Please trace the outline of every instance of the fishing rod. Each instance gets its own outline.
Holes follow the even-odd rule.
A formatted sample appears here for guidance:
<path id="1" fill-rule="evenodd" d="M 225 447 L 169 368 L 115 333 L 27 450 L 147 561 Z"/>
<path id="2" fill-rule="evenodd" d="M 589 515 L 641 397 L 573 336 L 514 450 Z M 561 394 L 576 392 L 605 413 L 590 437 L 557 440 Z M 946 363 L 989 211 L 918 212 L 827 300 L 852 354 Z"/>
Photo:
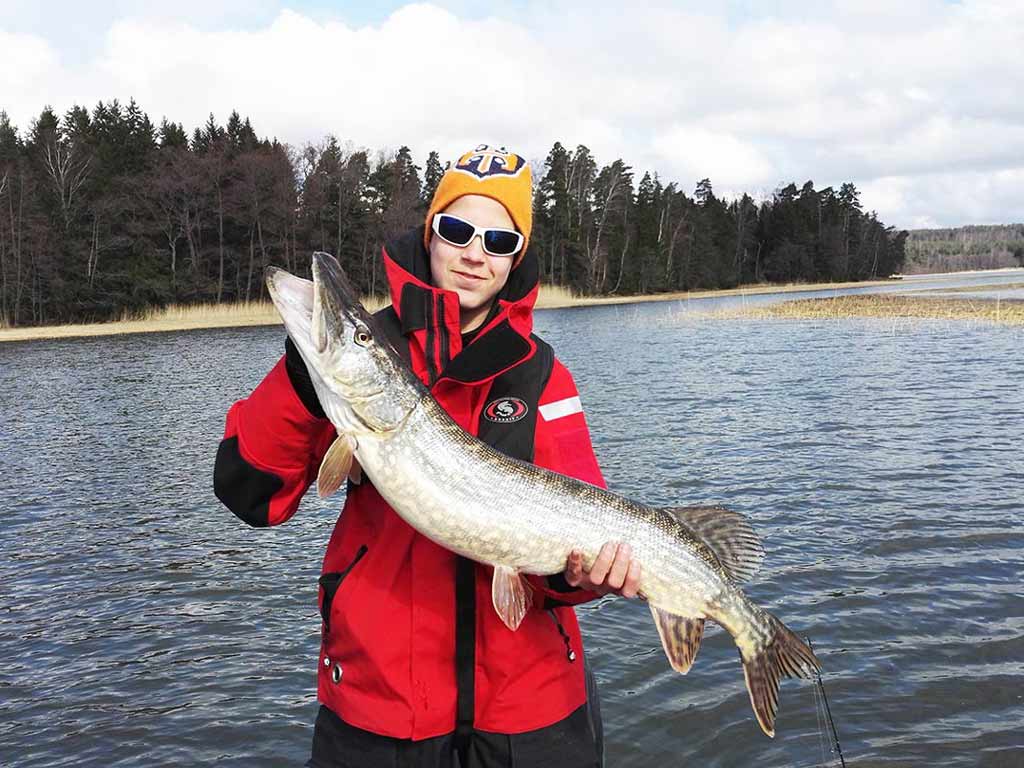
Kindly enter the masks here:
<path id="1" fill-rule="evenodd" d="M 822 678 L 819 670 L 816 670 L 816 683 L 821 695 L 825 710 L 832 733 L 833 737 L 835 750 L 839 758 L 842 768 L 846 768 L 846 764 L 842 752 L 836 727 L 830 709 L 827 696 Z M 805 636 L 805 640 L 813 653 L 813 645 L 809 636 Z"/>

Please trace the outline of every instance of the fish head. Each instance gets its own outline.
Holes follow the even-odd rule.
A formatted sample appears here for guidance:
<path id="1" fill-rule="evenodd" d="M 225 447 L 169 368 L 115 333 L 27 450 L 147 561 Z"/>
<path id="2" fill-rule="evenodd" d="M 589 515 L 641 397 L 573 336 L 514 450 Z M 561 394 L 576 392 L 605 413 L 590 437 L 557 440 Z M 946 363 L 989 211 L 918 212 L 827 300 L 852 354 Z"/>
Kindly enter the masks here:
<path id="1" fill-rule="evenodd" d="M 339 431 L 348 434 L 391 431 L 401 424 L 419 399 L 418 384 L 369 313 L 365 310 L 337 260 L 328 253 L 313 253 L 312 269 L 313 281 L 306 280 L 274 267 L 268 268 L 266 280 L 271 298 L 283 320 L 287 331 L 306 364 L 314 388 L 327 416 Z"/>

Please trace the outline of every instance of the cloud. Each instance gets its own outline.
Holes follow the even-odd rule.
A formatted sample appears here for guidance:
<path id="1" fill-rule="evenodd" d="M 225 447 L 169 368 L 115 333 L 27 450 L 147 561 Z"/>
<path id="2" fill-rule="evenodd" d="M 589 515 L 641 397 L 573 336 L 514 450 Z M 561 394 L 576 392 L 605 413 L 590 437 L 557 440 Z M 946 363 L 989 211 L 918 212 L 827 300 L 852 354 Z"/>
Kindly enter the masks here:
<path id="1" fill-rule="evenodd" d="M 659 168 L 667 179 L 679 177 L 701 179 L 709 177 L 715 185 L 723 185 L 733 188 L 752 188 L 777 181 L 775 169 L 760 150 L 754 144 L 720 131 L 711 131 L 698 127 L 678 126 L 654 138 L 653 145 L 657 154 Z"/>
<path id="2" fill-rule="evenodd" d="M 778 0 L 769 16 L 755 3 L 734 3 L 721 10 L 696 2 L 642 4 L 624 16 L 617 3 L 505 3 L 481 9 L 466 2 L 404 4 L 384 17 L 357 23 L 317 11 L 281 10 L 263 0 L 248 15 L 241 0 L 220 4 L 188 1 L 189 13 L 139 11 L 134 3 L 108 2 L 90 18 L 96 32 L 85 49 L 37 24 L 14 32 L 14 21 L 33 4 L 17 3 L 0 28 L 0 105 L 23 130 L 47 102 L 61 113 L 73 104 L 134 97 L 156 122 L 163 116 L 193 128 L 213 112 L 221 122 L 232 108 L 251 118 L 257 131 L 297 145 L 329 134 L 374 149 L 409 145 L 421 160 L 433 148 L 447 158 L 480 141 L 505 144 L 532 158 L 544 158 L 553 143 L 586 144 L 601 163 L 621 157 L 639 173 L 651 169 L 688 190 L 707 175 L 719 190 L 756 192 L 790 181 L 835 185 L 851 179 L 863 190 L 863 204 L 889 223 L 1001 221 L 1024 218 L 1013 190 L 1024 163 L 1024 68 L 1019 55 L 1024 32 L 1024 4 L 1005 0 L 909 0 L 903 3 L 857 0 L 815 4 Z"/>
<path id="3" fill-rule="evenodd" d="M 56 54 L 45 40 L 35 35 L 11 34 L 0 28 L 0 110 L 7 106 L 9 112 L 13 109 L 15 118 L 19 116 L 20 108 L 29 104 L 38 98 L 39 84 L 53 82 L 59 70 Z"/>
<path id="4" fill-rule="evenodd" d="M 917 177 L 902 176 L 884 177 L 872 180 L 861 186 L 862 198 L 871 203 L 868 207 L 877 209 L 883 221 L 897 223 L 906 228 L 928 228 L 978 224 L 1017 223 L 1024 219 L 1021 203 L 1021 194 L 1024 189 L 1024 167 L 993 171 L 973 171 L 933 174 Z M 956 219 L 948 218 L 948 211 L 956 211 Z"/>

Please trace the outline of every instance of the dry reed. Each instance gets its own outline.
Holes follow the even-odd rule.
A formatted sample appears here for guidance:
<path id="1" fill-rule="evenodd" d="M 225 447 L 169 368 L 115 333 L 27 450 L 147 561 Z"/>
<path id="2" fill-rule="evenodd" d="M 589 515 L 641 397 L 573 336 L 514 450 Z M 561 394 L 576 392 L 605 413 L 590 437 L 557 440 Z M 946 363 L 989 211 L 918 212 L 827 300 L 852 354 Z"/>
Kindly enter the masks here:
<path id="1" fill-rule="evenodd" d="M 164 308 L 153 308 L 137 313 L 126 313 L 116 322 L 37 327 L 10 327 L 0 317 L 0 342 L 37 339 L 78 337 L 279 324 L 280 320 L 270 301 L 252 301 L 227 304 L 172 305 Z M 830 309 L 808 309 L 814 303 L 861 299 L 870 302 L 891 297 L 860 296 L 789 302 L 757 309 L 708 313 L 714 317 L 754 316 L 777 317 L 917 316 L 946 318 L 954 316 L 985 320 L 991 315 L 994 322 L 1019 323 L 1023 305 L 1015 302 L 996 302 L 991 310 L 981 310 L 994 302 L 966 301 L 967 308 L 954 308 L 944 304 L 932 308 L 922 314 L 893 315 L 895 304 L 873 310 L 847 308 L 841 311 L 836 304 Z M 688 299 L 718 296 L 753 295 L 893 284 L 891 280 L 860 283 L 805 285 L 755 285 L 729 289 L 632 296 L 581 297 L 565 287 L 541 285 L 536 307 L 541 309 Z M 377 297 L 365 297 L 364 305 L 373 312 L 387 304 Z M 939 303 L 943 300 L 918 299 L 917 301 Z M 789 305 L 800 305 L 800 309 L 789 309 Z M 908 297 L 896 297 L 906 302 Z"/>
<path id="2" fill-rule="evenodd" d="M 832 320 L 856 317 L 895 319 L 900 318 L 912 318 L 946 320 L 962 320 L 1013 325 L 1024 325 L 1024 301 L 1010 301 L 994 299 L 964 299 L 928 298 L 904 295 L 882 295 L 874 294 L 789 301 L 743 310 L 735 314 L 745 317 L 794 319 L 823 319 Z"/>
<path id="3" fill-rule="evenodd" d="M 920 291 L 915 291 L 915 295 L 925 296 L 933 291 L 944 293 L 965 293 L 982 291 L 1007 290 L 1015 290 L 1024 289 L 1024 282 L 1016 282 L 1018 283 L 977 285 L 945 288 L 937 289 L 924 289 Z"/>
<path id="4" fill-rule="evenodd" d="M 184 304 L 148 308 L 138 312 L 125 312 L 118 320 L 109 322 L 52 326 L 14 327 L 8 325 L 0 317 L 0 342 L 36 339 L 82 337 L 226 327 L 238 327 L 279 324 L 281 319 L 270 301 L 249 301 L 223 304 Z M 564 287 L 541 286 L 537 304 L 539 308 L 565 307 L 577 304 L 582 300 Z M 364 306 L 371 312 L 390 304 L 376 295 L 362 298 Z"/>

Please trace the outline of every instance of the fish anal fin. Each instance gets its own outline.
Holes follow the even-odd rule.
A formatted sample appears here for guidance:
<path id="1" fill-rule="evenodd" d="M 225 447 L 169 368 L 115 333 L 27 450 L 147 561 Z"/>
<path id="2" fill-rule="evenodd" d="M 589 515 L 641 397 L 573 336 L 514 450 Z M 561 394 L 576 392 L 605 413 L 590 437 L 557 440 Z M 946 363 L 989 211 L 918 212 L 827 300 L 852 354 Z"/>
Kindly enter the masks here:
<path id="1" fill-rule="evenodd" d="M 516 631 L 524 618 L 532 602 L 532 589 L 519 572 L 514 568 L 506 566 L 495 566 L 492 582 L 492 601 L 495 609 L 505 625 L 512 631 Z"/>
<path id="2" fill-rule="evenodd" d="M 663 510 L 673 517 L 704 542 L 715 556 L 722 567 L 735 582 L 742 582 L 752 577 L 760 567 L 764 554 L 760 540 L 748 521 L 743 515 L 718 506 L 692 506 L 667 509 Z"/>
<path id="3" fill-rule="evenodd" d="M 820 669 L 820 665 L 813 652 L 800 638 L 775 617 L 768 614 L 773 637 L 768 644 L 747 658 L 741 653 L 745 681 L 755 715 L 762 730 L 770 737 L 775 736 L 775 720 L 778 708 L 778 690 L 781 677 L 813 678 Z"/>
<path id="4" fill-rule="evenodd" d="M 673 669 L 683 674 L 688 672 L 698 652 L 704 631 L 704 619 L 685 617 L 670 613 L 651 605 L 650 609 L 653 617 L 667 657 Z"/>
<path id="5" fill-rule="evenodd" d="M 353 461 L 353 451 L 351 439 L 344 435 L 339 435 L 329 448 L 322 461 L 317 478 L 317 491 L 320 498 L 327 498 L 336 492 L 346 480 L 352 467 Z"/>

